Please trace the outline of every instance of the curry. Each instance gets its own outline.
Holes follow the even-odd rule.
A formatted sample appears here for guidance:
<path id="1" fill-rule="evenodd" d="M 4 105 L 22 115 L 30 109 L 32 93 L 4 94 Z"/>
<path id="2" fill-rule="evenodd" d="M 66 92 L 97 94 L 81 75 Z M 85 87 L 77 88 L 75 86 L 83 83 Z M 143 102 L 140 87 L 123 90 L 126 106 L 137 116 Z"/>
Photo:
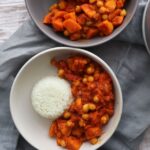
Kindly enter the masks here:
<path id="1" fill-rule="evenodd" d="M 96 36 L 102 36 L 100 37 L 111 35 L 114 30 L 114 29 L 122 24 L 127 12 L 125 8 L 125 0 L 59 0 L 58 3 L 53 4 L 50 8 L 49 12 L 44 18 L 43 23 L 47 25 L 51 25 L 54 29 L 56 32 L 60 32 L 62 33 L 71 40 L 90 39 Z"/>
<path id="2" fill-rule="evenodd" d="M 63 78 L 69 81 L 74 99 L 73 103 L 70 106 L 59 118 L 54 121 L 50 127 L 49 133 L 50 137 L 55 137 L 57 141 L 57 144 L 69 150 L 78 150 L 84 141 L 88 141 L 92 144 L 96 144 L 98 142 L 98 138 L 103 134 L 103 127 L 108 123 L 114 112 L 115 94 L 114 96 L 113 84 L 111 78 L 107 72 L 100 65 L 88 58 L 84 56 L 78 55 L 80 56 L 71 56 L 68 58 L 60 60 L 52 59 L 51 63 L 58 68 L 58 73 L 59 77 Z"/>

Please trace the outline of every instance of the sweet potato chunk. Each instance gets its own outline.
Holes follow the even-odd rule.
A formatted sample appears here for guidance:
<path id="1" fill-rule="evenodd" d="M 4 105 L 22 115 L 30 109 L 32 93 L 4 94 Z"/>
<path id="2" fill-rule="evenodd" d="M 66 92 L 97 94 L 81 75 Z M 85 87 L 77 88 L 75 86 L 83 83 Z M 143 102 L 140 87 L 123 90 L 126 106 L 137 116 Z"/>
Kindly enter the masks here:
<path id="1" fill-rule="evenodd" d="M 68 137 L 66 139 L 67 146 L 66 146 L 68 150 L 79 150 L 80 147 L 82 143 L 80 139 L 78 138 L 76 138 L 72 136 Z"/>
<path id="2" fill-rule="evenodd" d="M 85 14 L 81 14 L 77 17 L 77 21 L 80 25 L 84 25 L 88 19 L 88 18 Z"/>
<path id="3" fill-rule="evenodd" d="M 43 23 L 46 24 L 51 24 L 52 19 L 51 14 L 50 12 L 49 14 L 47 14 L 44 18 Z"/>
<path id="4" fill-rule="evenodd" d="M 124 4 L 125 0 L 117 0 L 116 3 L 118 8 L 123 8 L 124 6 Z"/>
<path id="5" fill-rule="evenodd" d="M 72 128 L 68 126 L 67 127 L 66 121 L 60 120 L 57 121 L 58 127 L 58 128 L 62 134 L 62 135 L 67 136 L 69 136 L 71 133 Z"/>
<path id="6" fill-rule="evenodd" d="M 75 128 L 74 130 L 73 128 L 72 135 L 77 137 L 81 137 L 81 135 L 82 135 L 84 130 L 81 128 Z"/>
<path id="7" fill-rule="evenodd" d="M 89 39 L 97 35 L 98 31 L 96 28 L 90 28 L 87 33 L 87 38 Z"/>
<path id="8" fill-rule="evenodd" d="M 65 15 L 64 16 L 65 19 L 71 19 L 76 20 L 76 16 L 75 12 L 70 12 L 72 13 L 68 13 Z"/>
<path id="9" fill-rule="evenodd" d="M 118 26 L 122 24 L 124 17 L 122 16 L 115 16 L 117 17 L 113 18 L 112 22 L 114 26 Z"/>
<path id="10" fill-rule="evenodd" d="M 66 29 L 71 33 L 74 33 L 81 30 L 81 26 L 75 21 L 72 19 L 69 19 L 65 20 L 63 24 Z"/>
<path id="11" fill-rule="evenodd" d="M 64 28 L 63 25 L 62 19 L 57 19 L 52 21 L 52 26 L 54 27 L 55 31 L 63 31 Z"/>
<path id="12" fill-rule="evenodd" d="M 49 132 L 50 137 L 54 137 L 56 135 L 55 131 L 56 131 L 57 126 L 56 122 L 53 122 L 50 127 Z"/>
<path id="13" fill-rule="evenodd" d="M 103 33 L 105 35 L 109 35 L 113 32 L 114 28 L 112 23 L 110 21 L 106 20 L 106 21 L 101 22 L 98 26 L 99 31 Z"/>
<path id="14" fill-rule="evenodd" d="M 85 135 L 86 133 L 86 138 L 89 140 L 100 136 L 102 133 L 101 129 L 98 127 L 89 127 L 86 131 Z"/>
<path id="15" fill-rule="evenodd" d="M 84 4 L 80 6 L 82 7 L 81 8 L 88 17 L 93 18 L 95 17 L 96 13 L 96 12 L 93 7 L 92 5 L 88 4 Z"/>
<path id="16" fill-rule="evenodd" d="M 74 33 L 70 35 L 70 38 L 72 41 L 79 40 L 81 37 L 80 33 Z"/>
<path id="17" fill-rule="evenodd" d="M 107 7 L 110 12 L 114 11 L 116 7 L 116 1 L 114 0 L 108 0 L 107 2 L 106 0 L 105 6 Z"/>
<path id="18" fill-rule="evenodd" d="M 57 11 L 54 15 L 53 20 L 61 18 L 62 19 L 66 13 L 66 11 Z"/>
<path id="19" fill-rule="evenodd" d="M 116 10 L 109 14 L 108 20 L 109 19 L 111 22 L 113 18 L 120 15 L 121 11 L 121 9 L 116 9 Z"/>

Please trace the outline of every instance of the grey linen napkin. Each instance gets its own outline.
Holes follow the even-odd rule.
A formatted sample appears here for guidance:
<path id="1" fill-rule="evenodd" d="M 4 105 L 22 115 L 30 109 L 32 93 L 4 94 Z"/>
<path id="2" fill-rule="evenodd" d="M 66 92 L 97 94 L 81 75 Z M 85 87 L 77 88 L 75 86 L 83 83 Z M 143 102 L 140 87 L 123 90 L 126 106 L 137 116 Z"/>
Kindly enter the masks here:
<path id="1" fill-rule="evenodd" d="M 96 54 L 107 62 L 111 66 L 113 70 L 116 74 L 120 82 L 122 88 L 124 105 L 122 118 L 117 130 L 110 140 L 100 149 L 105 150 L 137 150 L 141 140 L 145 131 L 150 125 L 150 108 L 149 110 L 150 102 L 150 67 L 149 69 L 150 62 L 150 58 L 145 48 L 144 43 L 142 37 L 141 25 L 142 19 L 143 9 L 145 5 L 146 1 L 142 0 L 139 2 L 139 6 L 133 19 L 129 26 L 117 37 L 114 40 L 100 46 L 88 48 L 89 51 Z M 11 118 L 9 107 L 9 98 L 10 88 L 14 78 L 17 72 L 26 61 L 31 57 L 39 52 L 52 47 L 61 46 L 61 45 L 49 39 L 39 31 L 33 22 L 29 20 L 3 45 L 0 48 L 0 150 L 33 150 L 35 149 L 23 139 L 19 134 L 15 127 Z"/>

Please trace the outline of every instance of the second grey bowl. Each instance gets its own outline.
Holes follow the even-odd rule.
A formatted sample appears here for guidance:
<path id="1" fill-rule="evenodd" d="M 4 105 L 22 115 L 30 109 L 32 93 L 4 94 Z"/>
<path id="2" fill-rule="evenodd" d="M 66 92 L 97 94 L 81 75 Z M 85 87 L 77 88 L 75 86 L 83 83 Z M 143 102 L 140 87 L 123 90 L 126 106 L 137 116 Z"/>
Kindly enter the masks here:
<path id="1" fill-rule="evenodd" d="M 127 11 L 127 15 L 122 25 L 115 29 L 113 33 L 111 35 L 104 37 L 96 37 L 91 39 L 75 41 L 72 41 L 66 38 L 66 37 L 59 33 L 54 32 L 53 28 L 50 27 L 43 24 L 43 19 L 44 17 L 48 12 L 50 5 L 57 2 L 59 0 L 24 0 L 26 1 L 26 5 L 29 12 L 29 13 L 36 24 L 41 31 L 50 38 L 57 42 L 62 44 L 74 47 L 90 47 L 102 44 L 112 39 L 122 32 L 129 23 L 134 15 L 137 7 L 138 1 L 139 0 L 126 0 L 126 5 L 125 7 Z"/>

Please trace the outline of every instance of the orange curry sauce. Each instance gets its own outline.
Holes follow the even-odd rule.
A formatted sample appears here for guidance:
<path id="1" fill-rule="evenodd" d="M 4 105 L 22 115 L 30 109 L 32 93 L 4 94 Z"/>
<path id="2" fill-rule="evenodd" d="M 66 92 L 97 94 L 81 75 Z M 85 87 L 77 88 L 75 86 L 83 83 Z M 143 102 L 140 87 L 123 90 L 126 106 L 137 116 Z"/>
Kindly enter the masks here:
<path id="1" fill-rule="evenodd" d="M 114 112 L 114 105 L 115 99 L 112 80 L 108 73 L 98 64 L 90 59 L 84 56 L 79 55 L 77 56 L 71 56 L 68 58 L 58 61 L 54 58 L 51 63 L 58 68 L 58 75 L 63 78 L 70 82 L 71 86 L 72 94 L 74 98 L 73 102 L 65 112 L 57 119 L 53 122 L 50 128 L 49 133 L 50 137 L 55 137 L 57 140 L 57 144 L 69 150 L 78 150 L 84 141 L 88 141 L 92 144 L 96 144 L 98 142 L 98 138 L 103 134 L 102 128 L 108 123 Z"/>
<path id="2" fill-rule="evenodd" d="M 59 0 L 59 1 L 51 6 L 49 12 L 44 18 L 43 23 L 47 25 L 51 25 L 54 29 L 57 32 L 61 32 L 67 37 L 71 40 L 88 39 L 92 38 L 96 36 L 105 36 L 109 35 L 113 32 L 115 28 L 121 25 L 127 13 L 125 9 L 125 4 L 126 0 Z"/>

